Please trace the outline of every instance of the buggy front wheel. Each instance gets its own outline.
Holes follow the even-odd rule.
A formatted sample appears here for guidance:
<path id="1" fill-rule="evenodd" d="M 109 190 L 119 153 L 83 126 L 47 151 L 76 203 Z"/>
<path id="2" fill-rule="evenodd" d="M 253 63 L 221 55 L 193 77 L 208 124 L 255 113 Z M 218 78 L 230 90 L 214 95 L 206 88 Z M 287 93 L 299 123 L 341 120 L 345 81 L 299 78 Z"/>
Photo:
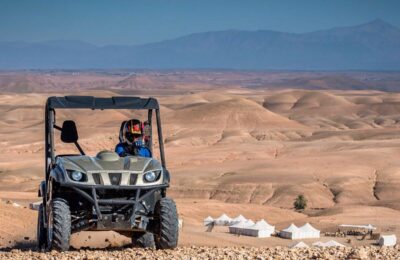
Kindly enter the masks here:
<path id="1" fill-rule="evenodd" d="M 156 204 L 155 213 L 155 230 L 154 230 L 156 249 L 171 249 L 176 248 L 178 243 L 179 229 L 179 224 L 177 211 L 175 203 L 172 199 L 168 198 L 163 198 Z"/>
<path id="2" fill-rule="evenodd" d="M 70 245 L 71 227 L 71 215 L 68 203 L 65 199 L 59 198 L 54 198 L 50 205 L 50 209 L 48 213 L 47 243 L 48 249 L 51 250 L 65 251 L 69 250 Z"/>

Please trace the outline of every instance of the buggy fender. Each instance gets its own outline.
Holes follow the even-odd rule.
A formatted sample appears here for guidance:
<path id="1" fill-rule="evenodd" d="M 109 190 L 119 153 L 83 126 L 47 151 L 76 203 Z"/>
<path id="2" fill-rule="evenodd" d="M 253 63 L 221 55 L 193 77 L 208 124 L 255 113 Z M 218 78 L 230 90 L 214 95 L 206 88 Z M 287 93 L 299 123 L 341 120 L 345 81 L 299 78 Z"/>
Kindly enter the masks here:
<path id="1" fill-rule="evenodd" d="M 46 193 L 46 181 L 42 181 L 39 186 L 38 195 L 38 197 L 44 197 Z"/>
<path id="2" fill-rule="evenodd" d="M 163 168 L 163 180 L 164 184 L 169 184 L 170 182 L 170 175 L 169 171 L 165 168 Z"/>
<path id="3" fill-rule="evenodd" d="M 61 183 L 65 183 L 67 181 L 65 175 L 64 170 L 58 165 L 53 169 L 51 170 L 50 174 L 50 178 L 54 180 L 56 182 Z"/>

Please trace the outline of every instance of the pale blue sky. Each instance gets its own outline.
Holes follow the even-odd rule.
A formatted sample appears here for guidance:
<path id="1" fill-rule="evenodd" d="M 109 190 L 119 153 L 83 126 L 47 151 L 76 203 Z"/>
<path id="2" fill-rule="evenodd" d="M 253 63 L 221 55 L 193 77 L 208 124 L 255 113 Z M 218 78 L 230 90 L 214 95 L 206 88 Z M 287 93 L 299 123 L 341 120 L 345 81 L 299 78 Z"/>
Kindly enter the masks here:
<path id="1" fill-rule="evenodd" d="M 67 0 L 0 0 L 0 41 L 25 41 L 29 42 L 51 40 L 81 40 L 99 45 L 114 44 L 139 44 L 169 39 L 192 33 L 199 32 L 232 29 L 253 30 L 264 29 L 300 33 L 340 26 L 356 25 L 380 18 L 400 28 L 400 0 L 300 0 L 260 1 L 256 0 L 240 1 L 232 0 L 228 1 L 222 0 L 157 0 L 138 1 L 130 0 L 81 0 L 77 1 Z"/>

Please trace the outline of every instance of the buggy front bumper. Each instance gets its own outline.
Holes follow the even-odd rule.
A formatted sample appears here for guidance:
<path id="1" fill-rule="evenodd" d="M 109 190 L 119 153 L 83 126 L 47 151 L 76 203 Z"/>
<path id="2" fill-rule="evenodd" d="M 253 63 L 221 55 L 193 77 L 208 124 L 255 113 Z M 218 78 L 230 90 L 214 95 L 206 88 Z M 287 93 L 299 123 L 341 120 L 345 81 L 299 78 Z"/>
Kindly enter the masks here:
<path id="1" fill-rule="evenodd" d="M 131 185 L 133 186 L 123 185 L 90 185 L 73 183 L 65 183 L 59 185 L 71 189 L 79 194 L 94 206 L 98 219 L 102 221 L 102 214 L 99 205 L 133 205 L 133 213 L 131 219 L 135 219 L 135 214 L 137 211 L 140 202 L 152 195 L 157 191 L 161 189 L 169 187 L 169 184 L 162 184 L 143 186 L 139 186 Z M 97 192 L 99 190 L 127 190 L 134 191 L 135 197 L 134 199 L 103 199 L 99 198 Z"/>

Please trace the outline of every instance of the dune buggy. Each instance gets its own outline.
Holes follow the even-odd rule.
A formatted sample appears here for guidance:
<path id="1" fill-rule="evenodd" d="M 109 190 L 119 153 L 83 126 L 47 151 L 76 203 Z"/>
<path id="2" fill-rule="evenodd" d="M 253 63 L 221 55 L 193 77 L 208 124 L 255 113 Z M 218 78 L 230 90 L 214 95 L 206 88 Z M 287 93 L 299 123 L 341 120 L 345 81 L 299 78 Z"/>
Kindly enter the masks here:
<path id="1" fill-rule="evenodd" d="M 178 219 L 176 207 L 174 201 L 166 196 L 166 191 L 169 186 L 170 176 L 166 168 L 159 105 L 157 100 L 153 98 L 125 97 L 98 98 L 90 96 L 67 96 L 63 97 L 48 97 L 45 109 L 45 180 L 41 182 L 39 189 L 39 196 L 43 199 L 39 209 L 37 231 L 38 248 L 42 250 L 55 250 L 64 251 L 70 249 L 70 237 L 72 233 L 87 230 L 93 231 L 112 230 L 131 237 L 134 245 L 142 247 L 154 247 L 160 249 L 169 249 L 177 247 L 178 237 Z M 110 109 L 147 110 L 147 122 L 150 127 L 150 133 L 148 147 L 152 151 L 152 118 L 155 113 L 157 129 L 160 160 L 135 156 L 120 157 L 114 151 L 101 151 L 95 156 L 87 156 L 78 141 L 78 132 L 75 122 L 67 119 L 60 127 L 56 122 L 56 113 L 57 109 L 82 109 L 101 110 Z M 80 154 L 62 154 L 56 155 L 54 147 L 55 139 L 54 134 L 55 130 L 59 130 L 61 134 L 61 142 L 74 144 Z"/>

